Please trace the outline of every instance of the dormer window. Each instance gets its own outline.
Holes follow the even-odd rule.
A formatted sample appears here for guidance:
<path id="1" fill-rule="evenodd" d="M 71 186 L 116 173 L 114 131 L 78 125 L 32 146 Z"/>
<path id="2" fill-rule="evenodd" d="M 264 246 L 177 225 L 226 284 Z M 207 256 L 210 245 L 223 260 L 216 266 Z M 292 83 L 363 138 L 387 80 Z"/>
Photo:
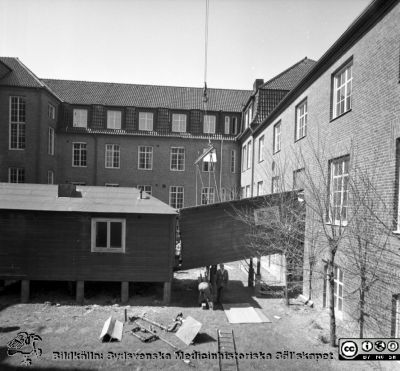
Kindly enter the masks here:
<path id="1" fill-rule="evenodd" d="M 153 113 L 149 112 L 139 112 L 139 130 L 148 131 L 153 131 Z"/>
<path id="2" fill-rule="evenodd" d="M 87 128 L 87 113 L 88 113 L 87 109 L 73 109 L 73 127 L 80 127 Z"/>
<path id="3" fill-rule="evenodd" d="M 172 114 L 172 132 L 186 132 L 186 118 L 187 118 L 186 114 Z"/>
<path id="4" fill-rule="evenodd" d="M 203 132 L 207 134 L 215 134 L 216 126 L 216 116 L 214 115 L 204 115 L 204 121 L 203 128 Z"/>
<path id="5" fill-rule="evenodd" d="M 108 110 L 107 113 L 107 129 L 121 129 L 121 111 Z"/>

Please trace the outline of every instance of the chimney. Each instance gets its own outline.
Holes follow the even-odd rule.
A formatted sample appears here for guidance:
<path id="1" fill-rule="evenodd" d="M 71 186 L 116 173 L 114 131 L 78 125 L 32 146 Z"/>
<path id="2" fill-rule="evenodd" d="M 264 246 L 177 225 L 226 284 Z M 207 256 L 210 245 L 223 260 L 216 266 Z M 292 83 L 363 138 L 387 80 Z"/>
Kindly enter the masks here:
<path id="1" fill-rule="evenodd" d="M 77 198 L 82 197 L 81 193 L 76 191 L 76 185 L 72 184 L 59 184 L 58 187 L 58 197 L 72 197 Z"/>
<path id="2" fill-rule="evenodd" d="M 253 91 L 256 92 L 260 86 L 264 83 L 264 80 L 262 79 L 256 79 L 254 82 L 253 87 Z"/>

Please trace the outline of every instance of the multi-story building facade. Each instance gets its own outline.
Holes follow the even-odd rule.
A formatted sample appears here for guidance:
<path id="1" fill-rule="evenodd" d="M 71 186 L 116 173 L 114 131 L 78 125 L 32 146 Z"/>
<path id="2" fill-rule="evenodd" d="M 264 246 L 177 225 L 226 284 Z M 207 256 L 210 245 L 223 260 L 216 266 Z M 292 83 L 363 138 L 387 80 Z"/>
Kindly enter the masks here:
<path id="1" fill-rule="evenodd" d="M 251 92 L 238 90 L 208 89 L 205 97 L 202 88 L 173 87 L 52 80 L 39 79 L 16 58 L 0 58 L 0 114 L 2 118 L 0 151 L 1 161 L 0 180 L 4 182 L 51 183 L 73 183 L 82 185 L 131 186 L 139 187 L 175 208 L 211 203 L 235 197 L 240 179 L 240 155 L 235 138 L 240 131 L 241 111 Z M 196 162 L 203 152 L 210 148 L 213 154 Z"/>
<path id="2" fill-rule="evenodd" d="M 254 124 L 253 130 L 245 129 L 240 138 L 243 153 L 249 153 L 251 160 L 242 160 L 241 186 L 244 195 L 249 197 L 295 189 L 304 189 L 306 204 L 310 206 L 307 211 L 304 272 L 304 293 L 309 294 L 309 253 L 317 245 L 322 248 L 317 256 L 317 266 L 314 273 L 312 298 L 318 306 L 329 307 L 329 275 L 330 247 L 327 236 L 340 241 L 334 267 L 334 304 L 338 318 L 349 320 L 346 326 L 365 320 L 365 334 L 399 335 L 400 322 L 399 299 L 400 287 L 395 277 L 400 266 L 398 259 L 399 241 L 397 237 L 399 226 L 399 183 L 400 89 L 399 81 L 400 71 L 400 2 L 375 0 L 366 9 L 299 82 L 280 101 L 261 122 Z M 376 251 L 367 263 L 368 275 L 379 274 L 362 278 L 362 259 L 355 252 L 354 236 L 355 210 L 355 192 L 360 193 L 360 184 L 365 184 L 366 175 L 375 195 L 369 194 L 369 200 L 375 206 L 380 205 L 376 212 L 381 223 L 393 231 L 381 228 L 383 234 L 380 239 L 371 234 L 369 251 L 364 244 L 365 254 Z M 371 214 L 368 223 L 372 229 L 374 225 Z M 369 227 L 364 229 L 365 234 L 370 233 Z M 360 235 L 359 243 L 366 236 Z M 368 289 L 362 287 L 368 281 Z"/>

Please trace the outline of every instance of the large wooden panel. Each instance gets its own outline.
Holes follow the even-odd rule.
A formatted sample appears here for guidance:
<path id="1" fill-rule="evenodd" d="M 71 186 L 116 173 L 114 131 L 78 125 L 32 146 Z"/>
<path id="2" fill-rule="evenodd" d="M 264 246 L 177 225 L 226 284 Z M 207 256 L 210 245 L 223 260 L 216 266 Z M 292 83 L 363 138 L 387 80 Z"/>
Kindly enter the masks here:
<path id="1" fill-rule="evenodd" d="M 85 213 L 41 212 L 14 210 L 0 210 L 0 278 L 21 278 L 47 280 L 139 281 L 148 282 L 170 281 L 172 274 L 175 237 L 171 232 L 175 225 L 175 215 L 143 215 L 131 214 L 111 215 L 113 217 L 126 219 L 126 250 L 124 254 L 91 252 L 91 217 L 107 217 L 107 215 L 93 215 Z"/>
<path id="2" fill-rule="evenodd" d="M 186 269 L 202 267 L 209 265 L 238 260 L 257 256 L 254 250 L 249 244 L 249 236 L 251 233 L 251 225 L 243 220 L 243 215 L 253 215 L 255 209 L 265 208 L 265 205 L 271 206 L 278 205 L 282 202 L 293 202 L 293 208 L 297 208 L 301 207 L 295 192 L 288 192 L 284 194 L 277 194 L 234 201 L 220 203 L 183 209 L 180 212 L 180 219 L 179 223 L 181 232 L 182 248 L 182 265 L 181 269 Z"/>

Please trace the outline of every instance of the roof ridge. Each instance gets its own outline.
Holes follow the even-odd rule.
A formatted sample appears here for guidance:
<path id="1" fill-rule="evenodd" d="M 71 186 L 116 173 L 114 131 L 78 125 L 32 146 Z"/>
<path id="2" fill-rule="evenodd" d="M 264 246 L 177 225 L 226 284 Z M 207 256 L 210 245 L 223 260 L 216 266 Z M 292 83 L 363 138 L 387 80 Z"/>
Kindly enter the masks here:
<path id="1" fill-rule="evenodd" d="M 269 80 L 264 83 L 260 86 L 260 90 L 261 89 L 272 82 L 288 72 L 296 67 L 305 61 L 308 60 L 315 63 L 317 62 L 311 59 L 306 57 L 297 62 Z"/>
<path id="2" fill-rule="evenodd" d="M 40 78 L 41 81 L 55 81 L 68 82 L 83 83 L 96 84 L 119 85 L 137 86 L 150 87 L 172 88 L 193 89 L 203 90 L 205 88 L 203 87 L 184 86 L 168 85 L 143 84 L 132 83 L 110 82 L 99 81 L 79 80 L 60 79 L 44 78 Z M 246 92 L 251 92 L 251 90 L 243 89 L 216 88 L 207 87 L 207 90 L 231 91 Z"/>

